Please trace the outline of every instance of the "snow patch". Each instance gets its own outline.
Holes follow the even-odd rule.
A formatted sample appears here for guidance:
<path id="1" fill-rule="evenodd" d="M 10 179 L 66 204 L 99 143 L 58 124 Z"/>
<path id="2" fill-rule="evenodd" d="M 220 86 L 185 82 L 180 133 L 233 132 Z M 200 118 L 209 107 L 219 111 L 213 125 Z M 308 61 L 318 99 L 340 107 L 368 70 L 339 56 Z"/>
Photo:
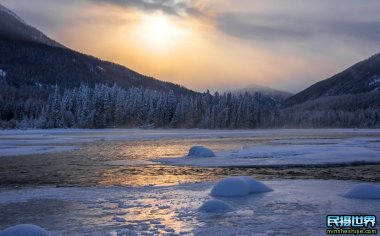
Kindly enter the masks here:
<path id="1" fill-rule="evenodd" d="M 347 164 L 354 163 L 380 163 L 380 143 L 378 137 L 364 137 L 360 138 L 334 139 L 334 143 L 323 143 L 319 142 L 313 143 L 313 139 L 304 144 L 299 144 L 299 141 L 287 143 L 278 141 L 258 146 L 247 146 L 240 149 L 221 152 L 217 153 L 214 158 L 186 158 L 182 157 L 172 158 L 163 158 L 154 160 L 166 164 L 182 166 L 200 166 L 211 167 L 234 166 L 299 166 L 322 165 Z"/>
<path id="2" fill-rule="evenodd" d="M 380 76 L 376 76 L 376 75 L 372 77 L 369 83 L 370 86 L 376 86 L 380 85 Z"/>
<path id="3" fill-rule="evenodd" d="M 214 152 L 210 149 L 206 147 L 202 146 L 195 146 L 191 147 L 188 153 L 188 157 L 215 157 L 215 156 Z"/>
<path id="4" fill-rule="evenodd" d="M 2 145 L 0 144 L 1 151 L 0 153 L 0 157 L 3 156 L 12 156 L 21 155 L 42 154 L 49 153 L 64 152 L 69 151 L 78 150 L 78 147 L 70 146 L 15 146 L 10 146 Z"/>
<path id="5" fill-rule="evenodd" d="M 0 69 L 0 78 L 5 78 L 7 74 L 5 70 Z"/>
<path id="6" fill-rule="evenodd" d="M 14 226 L 8 228 L 3 231 L 0 232 L 0 236 L 49 236 L 49 234 L 47 231 L 40 227 L 32 224 L 23 224 Z"/>
<path id="7" fill-rule="evenodd" d="M 351 198 L 370 199 L 380 199 L 380 186 L 374 184 L 362 183 L 361 184 L 357 184 L 351 187 L 347 192 L 343 194 L 344 197 Z"/>
<path id="8" fill-rule="evenodd" d="M 199 209 L 201 211 L 209 213 L 220 213 L 229 212 L 233 210 L 233 208 L 228 204 L 223 201 L 215 199 L 211 200 L 209 200 L 204 203 Z"/>
<path id="9" fill-rule="evenodd" d="M 99 66 L 96 67 L 99 71 L 104 72 L 105 70 L 103 67 Z"/>

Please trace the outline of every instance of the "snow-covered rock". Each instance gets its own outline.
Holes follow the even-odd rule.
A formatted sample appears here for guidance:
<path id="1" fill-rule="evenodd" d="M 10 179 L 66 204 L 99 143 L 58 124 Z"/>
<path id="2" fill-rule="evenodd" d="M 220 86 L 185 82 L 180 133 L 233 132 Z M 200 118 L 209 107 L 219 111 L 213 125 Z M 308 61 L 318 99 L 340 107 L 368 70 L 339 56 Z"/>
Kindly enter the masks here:
<path id="1" fill-rule="evenodd" d="M 214 186 L 212 190 L 210 195 L 212 196 L 225 197 L 240 197 L 245 196 L 249 194 L 249 187 L 246 181 L 239 177 L 229 177 L 221 180 Z"/>
<path id="2" fill-rule="evenodd" d="M 188 153 L 188 157 L 215 157 L 215 156 L 214 152 L 210 149 L 206 147 L 202 146 L 195 146 L 191 147 Z"/>
<path id="3" fill-rule="evenodd" d="M 204 203 L 199 209 L 201 211 L 209 213 L 218 213 L 229 212 L 233 210 L 233 208 L 228 204 L 220 200 L 214 199 L 213 200 L 209 200 Z"/>
<path id="4" fill-rule="evenodd" d="M 238 197 L 245 196 L 251 193 L 261 193 L 273 191 L 273 190 L 264 184 L 248 176 L 241 176 L 239 177 L 230 177 L 220 180 L 213 188 L 211 192 L 211 196 L 228 197 Z"/>
<path id="5" fill-rule="evenodd" d="M 2 231 L 0 231 L 0 236 L 48 236 L 49 234 L 47 231 L 35 225 L 31 224 L 23 224 L 19 225 L 13 226 Z"/>
<path id="6" fill-rule="evenodd" d="M 273 189 L 272 189 L 261 182 L 256 180 L 251 177 L 247 176 L 242 176 L 238 178 L 240 178 L 244 181 L 245 181 L 248 186 L 248 192 L 251 193 L 261 193 L 273 191 Z"/>
<path id="7" fill-rule="evenodd" d="M 380 199 L 380 186 L 374 184 L 362 183 L 361 184 L 357 184 L 353 186 L 343 194 L 344 197 L 351 198 L 373 199 Z"/>

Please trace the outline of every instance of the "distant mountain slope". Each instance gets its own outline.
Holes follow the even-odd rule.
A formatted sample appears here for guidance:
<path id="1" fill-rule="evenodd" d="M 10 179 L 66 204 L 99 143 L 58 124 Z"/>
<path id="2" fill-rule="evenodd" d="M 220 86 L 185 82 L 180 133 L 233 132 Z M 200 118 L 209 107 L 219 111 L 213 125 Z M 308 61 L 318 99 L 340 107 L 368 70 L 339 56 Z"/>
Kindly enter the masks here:
<path id="1" fill-rule="evenodd" d="M 51 39 L 41 32 L 33 27 L 29 25 L 14 13 L 0 4 L 0 34 L 3 37 L 20 41 L 33 42 L 42 43 L 51 46 L 59 47 L 63 47 L 62 45 Z"/>
<path id="2" fill-rule="evenodd" d="M 294 105 L 309 101 L 323 97 L 330 96 L 365 93 L 378 90 L 380 89 L 380 54 L 377 54 L 369 58 L 356 64 L 342 72 L 328 79 L 319 82 L 291 97 L 284 102 L 283 107 L 290 107 Z"/>
<path id="3" fill-rule="evenodd" d="M 284 100 L 288 98 L 293 95 L 294 94 L 292 94 L 288 92 L 277 90 L 272 88 L 254 84 L 251 85 L 241 89 L 234 90 L 228 91 L 234 94 L 243 94 L 246 92 L 248 92 L 250 94 L 254 94 L 257 92 L 258 92 L 265 96 L 277 98 L 280 98 Z"/>
<path id="4" fill-rule="evenodd" d="M 172 90 L 177 94 L 193 94 L 196 93 L 183 87 L 175 84 L 158 80 L 138 73 L 123 66 L 101 60 L 94 57 L 83 54 L 62 46 L 49 38 L 39 31 L 28 25 L 15 14 L 6 8 L 0 5 L 0 72 L 6 80 L 9 85 L 21 88 L 27 86 L 43 86 L 48 87 L 52 85 L 56 85 L 67 88 L 79 86 L 82 82 L 91 86 L 97 83 L 116 84 L 125 89 L 132 87 L 140 87 L 165 92 Z"/>

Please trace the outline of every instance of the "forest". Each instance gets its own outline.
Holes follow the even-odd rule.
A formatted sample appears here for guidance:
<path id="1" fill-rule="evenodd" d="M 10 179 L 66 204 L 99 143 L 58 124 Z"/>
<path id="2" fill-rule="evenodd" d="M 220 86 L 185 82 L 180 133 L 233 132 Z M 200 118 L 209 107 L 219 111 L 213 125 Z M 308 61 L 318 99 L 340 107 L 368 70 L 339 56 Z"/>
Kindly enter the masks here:
<path id="1" fill-rule="evenodd" d="M 349 127 L 356 128 L 369 128 L 380 127 L 380 91 L 361 94 L 325 97 L 286 108 L 280 108 L 283 101 L 269 96 L 264 96 L 257 92 L 253 94 L 212 93 L 208 91 L 203 93 L 179 95 L 174 93 L 134 87 L 127 89 L 114 85 L 98 84 L 90 86 L 83 83 L 80 87 L 68 88 L 60 88 L 59 86 L 43 85 L 18 88 L 7 84 L 5 80 L 0 81 L 0 128 L 4 129 L 13 128 L 95 128 L 118 127 L 165 128 L 194 128 L 227 129 L 282 128 L 324 128 L 328 127 L 337 128 Z"/>
<path id="2" fill-rule="evenodd" d="M 46 95 L 48 89 L 42 86 L 38 88 L 32 86 L 28 91 L 23 88 L 21 92 L 16 88 L 3 84 L 0 99 L 0 119 L 2 128 L 93 128 L 116 127 L 151 127 L 174 128 L 225 128 L 229 129 L 236 128 L 272 127 L 275 123 L 279 103 L 275 100 L 267 97 L 263 97 L 258 93 L 252 95 L 247 93 L 243 95 L 222 94 L 216 93 L 212 95 L 208 92 L 195 95 L 177 95 L 171 91 L 167 93 L 148 89 L 132 87 L 126 90 L 115 85 L 111 86 L 103 84 L 96 84 L 93 88 L 84 84 L 77 88 L 62 89 L 57 86 L 51 86 L 52 94 Z M 25 90 L 30 95 L 35 94 L 35 97 L 24 94 Z"/>

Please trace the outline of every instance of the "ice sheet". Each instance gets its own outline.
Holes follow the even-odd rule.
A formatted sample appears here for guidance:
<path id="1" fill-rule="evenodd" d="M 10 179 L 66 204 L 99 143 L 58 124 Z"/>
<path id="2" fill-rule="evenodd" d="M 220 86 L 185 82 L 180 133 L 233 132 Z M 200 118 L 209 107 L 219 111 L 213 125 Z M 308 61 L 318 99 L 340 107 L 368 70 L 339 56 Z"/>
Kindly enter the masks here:
<path id="1" fill-rule="evenodd" d="M 285 145 L 289 142 L 293 144 L 305 145 L 306 149 L 308 144 L 314 145 L 317 144 L 330 144 L 340 140 L 339 136 L 362 136 L 366 138 L 370 136 L 380 137 L 380 129 L 294 129 L 279 129 L 257 130 L 214 130 L 192 129 L 156 129 L 152 130 L 136 129 L 51 129 L 49 130 L 0 130 L 0 156 L 20 155 L 67 151 L 78 148 L 80 143 L 97 141 L 102 140 L 136 140 L 181 139 L 210 138 L 214 139 L 219 138 L 230 138 L 237 137 L 242 138 L 246 137 L 275 138 L 279 140 L 272 140 L 273 144 L 281 144 Z M 240 153 L 244 155 L 249 154 L 250 150 L 242 150 Z M 314 139 L 300 139 L 299 137 L 319 137 Z M 241 159 L 235 161 L 242 163 Z M 261 150 L 262 154 L 266 150 Z M 176 165 L 182 163 L 172 163 Z M 331 139 L 327 138 L 331 135 Z M 323 139 L 318 136 L 323 136 Z M 335 154 L 340 155 L 340 153 Z"/>
<path id="2" fill-rule="evenodd" d="M 189 157 L 169 158 L 164 158 L 157 160 L 165 164 L 185 166 L 205 166 L 209 167 L 224 166 L 281 166 L 326 165 L 352 163 L 380 163 L 380 138 L 351 138 L 349 139 L 338 139 L 325 143 L 317 142 L 313 144 L 313 139 L 309 139 L 305 144 L 298 144 L 300 140 L 292 141 L 281 141 L 272 142 L 272 145 L 264 145 L 252 147 L 246 147 L 239 150 L 234 150 L 226 152 L 217 153 L 215 158 L 193 158 Z"/>
<path id="3" fill-rule="evenodd" d="M 348 189 L 358 182 L 330 180 L 281 180 L 262 182 L 275 190 L 271 193 L 253 194 L 246 197 L 236 198 L 213 198 L 209 194 L 214 183 L 191 184 L 168 187 L 148 187 L 136 188 L 114 187 L 79 187 L 65 188 L 45 187 L 10 190 L 2 189 L 0 193 L 0 206 L 7 210 L 11 214 L 18 215 L 16 223 L 27 223 L 24 219 L 36 219 L 35 214 L 42 221 L 32 222 L 56 234 L 63 233 L 78 234 L 89 233 L 114 234 L 127 230 L 141 234 L 152 234 L 156 235 L 174 233 L 193 233 L 200 235 L 324 235 L 326 214 L 374 214 L 379 217 L 380 207 L 379 200 L 348 199 L 340 196 Z M 211 199 L 220 199 L 233 207 L 234 211 L 227 213 L 205 213 L 197 210 L 203 203 Z M 4 216 L 5 212 L 0 212 L 0 218 L 6 219 L 15 218 L 11 215 Z M 55 207 L 49 207 L 46 203 L 53 200 L 58 202 Z M 59 204 L 70 204 L 75 207 L 60 208 Z M 0 224 L 2 228 L 9 227 L 3 220 Z M 57 216 L 59 216 L 59 221 L 49 221 Z"/>

